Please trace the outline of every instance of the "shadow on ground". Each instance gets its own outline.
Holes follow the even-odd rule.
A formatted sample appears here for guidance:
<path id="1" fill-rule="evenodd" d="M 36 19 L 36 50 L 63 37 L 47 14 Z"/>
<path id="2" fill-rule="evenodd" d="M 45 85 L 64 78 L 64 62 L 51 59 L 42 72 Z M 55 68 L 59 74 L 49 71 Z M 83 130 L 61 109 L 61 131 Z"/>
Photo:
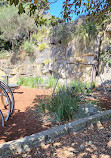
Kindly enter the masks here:
<path id="1" fill-rule="evenodd" d="M 38 113 L 36 113 L 35 108 L 34 106 L 30 107 L 27 107 L 25 111 L 23 112 L 22 113 L 20 109 L 16 109 L 16 105 L 14 110 L 14 111 L 12 115 L 6 123 L 5 121 L 5 127 L 2 127 L 0 124 L 0 143 L 8 142 L 9 141 L 14 140 L 27 136 L 40 132 L 49 128 L 50 127 L 44 126 L 44 123 L 42 119 Z M 39 98 L 43 98 L 46 96 L 42 95 L 40 96 L 39 97 Z M 19 93 L 20 95 L 23 93 Z M 16 100 L 17 102 L 19 101 L 17 100 Z M 14 103 L 16 104 L 16 102 Z M 33 102 L 32 104 L 34 104 Z M 37 102 L 36 103 L 37 105 Z"/>
<path id="2" fill-rule="evenodd" d="M 111 121 L 103 123 L 101 128 L 95 129 L 95 127 L 90 127 L 86 130 L 81 131 L 77 133 L 72 134 L 61 138 L 51 143 L 46 145 L 42 144 L 41 147 L 35 148 L 34 148 L 29 152 L 25 153 L 21 155 L 14 155 L 10 158 L 20 157 L 22 158 L 22 157 L 41 158 L 81 158 L 102 158 L 102 157 L 106 158 L 110 158 L 111 152 Z"/>
<path id="3" fill-rule="evenodd" d="M 97 89 L 97 91 L 99 95 L 99 100 L 100 106 L 104 107 L 102 108 L 106 110 L 107 110 L 111 109 L 111 80 L 107 80 L 103 82 Z"/>

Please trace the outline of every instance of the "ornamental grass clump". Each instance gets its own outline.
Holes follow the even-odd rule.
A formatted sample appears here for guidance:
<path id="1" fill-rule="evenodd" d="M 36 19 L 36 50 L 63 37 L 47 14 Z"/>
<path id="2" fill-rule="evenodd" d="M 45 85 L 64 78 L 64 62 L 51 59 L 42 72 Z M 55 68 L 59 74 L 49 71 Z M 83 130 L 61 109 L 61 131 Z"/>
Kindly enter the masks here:
<path id="1" fill-rule="evenodd" d="M 78 96 L 72 96 L 69 90 L 65 91 L 65 89 L 63 89 L 61 90 L 54 95 L 51 99 L 48 105 L 48 110 L 49 110 L 54 113 L 56 113 L 56 114 L 61 121 L 66 120 L 70 120 L 74 118 L 75 113 L 76 113 L 78 108 L 78 104 L 80 100 Z"/>
<path id="2" fill-rule="evenodd" d="M 17 82 L 17 84 L 24 86 L 30 87 L 31 88 L 35 88 L 36 87 L 35 83 L 36 85 L 39 81 L 40 84 L 43 82 L 41 77 L 20 77 Z"/>
<path id="3" fill-rule="evenodd" d="M 43 99 L 38 98 L 36 101 L 37 101 L 38 105 L 35 106 L 37 106 L 37 110 L 41 110 L 41 112 L 48 113 L 49 113 L 51 117 L 51 121 L 54 122 L 54 121 L 59 123 L 63 121 L 68 120 L 68 121 L 76 118 L 76 115 L 78 111 L 78 108 L 80 104 L 84 103 L 85 99 L 85 95 L 89 94 L 89 84 L 87 83 L 82 83 L 77 81 L 73 81 L 72 83 L 67 86 L 67 90 L 63 85 L 63 87 L 59 87 L 59 88 L 52 97 Z"/>
<path id="4" fill-rule="evenodd" d="M 44 112 L 48 112 L 52 117 L 52 119 L 55 115 L 57 120 L 58 121 L 60 122 L 66 120 L 70 120 L 74 118 L 75 114 L 76 113 L 78 109 L 78 105 L 80 101 L 80 100 L 79 96 L 75 95 L 71 95 L 71 93 L 70 89 L 65 90 L 65 89 L 63 86 L 60 90 L 55 93 L 52 97 L 48 99 L 46 98 L 43 100 L 39 98 L 38 97 L 37 102 L 39 102 L 39 105 L 37 105 L 37 110 L 39 107 L 39 111 L 40 109 Z"/>

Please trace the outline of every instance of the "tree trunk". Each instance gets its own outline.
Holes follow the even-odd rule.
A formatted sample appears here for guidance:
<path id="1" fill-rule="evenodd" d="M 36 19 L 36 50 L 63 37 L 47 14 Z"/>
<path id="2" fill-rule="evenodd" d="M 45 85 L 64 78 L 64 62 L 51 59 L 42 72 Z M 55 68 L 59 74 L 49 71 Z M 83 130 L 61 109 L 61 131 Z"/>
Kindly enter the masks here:
<path id="1" fill-rule="evenodd" d="M 100 57 L 100 50 L 102 41 L 102 37 L 103 35 L 98 34 L 97 36 L 96 43 L 94 56 L 93 63 L 94 64 L 93 69 L 93 81 L 91 82 L 95 82 L 96 76 L 97 76 L 99 71 Z"/>

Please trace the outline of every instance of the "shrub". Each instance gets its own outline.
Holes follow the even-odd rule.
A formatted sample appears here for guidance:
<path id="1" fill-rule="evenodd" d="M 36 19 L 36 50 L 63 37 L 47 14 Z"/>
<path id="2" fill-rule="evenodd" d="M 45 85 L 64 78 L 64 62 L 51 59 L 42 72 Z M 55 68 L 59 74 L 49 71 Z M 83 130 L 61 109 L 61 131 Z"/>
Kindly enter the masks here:
<path id="1" fill-rule="evenodd" d="M 0 53 L 0 59 L 7 59 L 9 56 L 8 57 L 7 52 L 1 53 L 2 51 Z"/>
<path id="2" fill-rule="evenodd" d="M 35 33 L 32 34 L 32 39 L 35 45 L 36 43 L 37 45 L 38 35 Z"/>
<path id="3" fill-rule="evenodd" d="M 48 46 L 47 47 L 46 43 L 41 43 L 39 46 L 39 50 L 41 51 L 47 48 Z"/>
<path id="4" fill-rule="evenodd" d="M 22 77 L 18 79 L 17 84 L 24 86 L 29 86 L 27 87 L 33 88 L 37 86 L 34 84 L 38 83 L 39 77 L 33 78 L 35 77 Z"/>
<path id="5" fill-rule="evenodd" d="M 30 57 L 34 52 L 34 45 L 32 41 L 25 41 L 23 47 L 23 48 L 26 52 L 26 54 L 27 52 Z"/>
<path id="6" fill-rule="evenodd" d="M 88 83 L 83 83 L 75 80 L 71 82 L 69 86 L 73 91 L 74 94 L 78 93 L 79 94 L 87 94 L 91 91 L 89 91 L 90 84 Z"/>
<path id="7" fill-rule="evenodd" d="M 52 77 L 51 75 L 48 80 L 49 80 L 50 85 L 50 89 L 51 88 L 55 86 L 57 80 L 55 79 L 57 78 Z M 47 81 L 46 80 L 46 82 L 47 82 Z"/>
<path id="8" fill-rule="evenodd" d="M 46 59 L 44 62 L 44 64 L 48 64 L 49 63 L 49 59 Z"/>
<path id="9" fill-rule="evenodd" d="M 47 111 L 52 115 L 52 119 L 54 117 L 56 117 L 56 121 L 60 122 L 61 121 L 65 120 L 69 120 L 73 119 L 75 114 L 78 109 L 78 105 L 80 101 L 79 96 L 75 95 L 76 96 L 72 96 L 69 89 L 67 89 L 67 92 L 63 86 L 59 91 L 54 94 L 56 95 L 54 95 L 49 99 L 46 98 L 43 100 L 39 98 L 38 97 L 37 102 L 39 102 L 39 105 L 36 106 L 44 112 Z"/>
<path id="10" fill-rule="evenodd" d="M 32 34 L 32 39 L 35 41 L 37 41 L 37 34 L 35 33 Z"/>
<path id="11" fill-rule="evenodd" d="M 83 94 L 85 95 L 89 93 L 89 84 L 85 83 L 83 83 L 76 81 L 75 82 L 73 81 L 69 86 L 68 84 L 67 91 L 65 87 L 66 86 L 59 87 L 59 88 L 56 92 L 50 99 L 46 98 L 42 100 L 43 99 L 38 98 L 37 101 L 38 103 L 39 101 L 39 105 L 37 105 L 37 110 L 39 109 L 43 112 L 44 112 L 48 111 L 52 117 L 51 121 L 52 119 L 52 122 L 54 118 L 54 121 L 59 122 L 65 120 L 70 120 L 76 117 L 76 115 L 75 115 L 78 109 L 78 105 L 84 102 L 85 101 L 85 97 L 84 99 Z"/>
<path id="12" fill-rule="evenodd" d="M 74 115 L 78 108 L 78 104 L 76 104 L 80 101 L 78 96 L 74 96 L 73 98 L 68 90 L 66 91 L 65 91 L 64 87 L 63 89 L 57 92 L 51 99 L 48 105 L 48 110 L 49 110 L 54 113 L 56 113 L 59 119 L 62 120 L 69 120 L 75 117 L 74 116 Z"/>
<path id="13" fill-rule="evenodd" d="M 44 84 L 44 82 L 43 78 L 38 76 L 39 77 L 22 77 L 18 79 L 17 84 L 30 87 L 31 88 L 33 88 L 38 87 L 34 84 Z M 49 77 L 46 81 L 45 83 L 49 85 L 48 88 L 50 88 L 54 87 L 56 83 L 56 79 L 53 77 Z"/>

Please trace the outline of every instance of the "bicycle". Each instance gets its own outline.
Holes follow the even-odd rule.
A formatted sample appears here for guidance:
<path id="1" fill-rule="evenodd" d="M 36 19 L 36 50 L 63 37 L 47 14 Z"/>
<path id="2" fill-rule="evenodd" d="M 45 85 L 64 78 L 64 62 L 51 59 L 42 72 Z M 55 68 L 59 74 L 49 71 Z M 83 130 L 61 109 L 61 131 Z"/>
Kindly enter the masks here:
<path id="1" fill-rule="evenodd" d="M 10 114 L 14 113 L 13 112 L 15 103 L 13 93 L 11 89 L 8 85 L 9 84 L 7 84 L 3 81 L 0 79 L 0 85 L 3 86 L 3 87 L 7 92 L 10 98 L 11 102 L 11 109 Z"/>
<path id="2" fill-rule="evenodd" d="M 0 113 L 2 121 L 2 125 L 4 128 L 4 122 L 8 120 L 10 115 L 13 113 L 15 101 L 14 103 L 14 97 L 12 92 L 10 88 L 5 82 L 0 79 L 0 95 L 1 101 L 0 102 L 0 106 L 2 110 L 0 110 Z"/>

